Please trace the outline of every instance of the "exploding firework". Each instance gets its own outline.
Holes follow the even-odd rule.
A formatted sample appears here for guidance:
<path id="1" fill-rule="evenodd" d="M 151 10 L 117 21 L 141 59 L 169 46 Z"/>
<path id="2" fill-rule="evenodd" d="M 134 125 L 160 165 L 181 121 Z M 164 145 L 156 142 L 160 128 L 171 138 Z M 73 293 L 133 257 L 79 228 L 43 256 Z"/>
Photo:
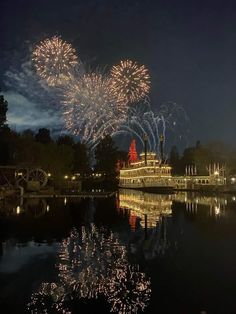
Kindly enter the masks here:
<path id="1" fill-rule="evenodd" d="M 46 39 L 42 41 L 37 45 L 32 54 L 32 59 L 34 63 L 37 73 L 40 77 L 40 78 L 45 80 L 49 86 L 55 86 L 63 84 L 73 77 L 72 72 L 75 67 L 78 63 L 78 59 L 75 53 L 75 49 L 68 43 L 64 41 L 58 37 L 54 36 L 54 37 Z"/>
<path id="2" fill-rule="evenodd" d="M 83 76 L 80 80 L 71 85 L 66 92 L 67 103 L 78 104 L 82 106 L 85 106 L 89 104 L 93 106 L 102 107 L 110 105 L 114 106 L 115 102 L 111 91 L 110 84 L 110 79 L 104 77 L 100 74 L 94 73 L 90 73 L 92 74 L 87 74 Z"/>
<path id="3" fill-rule="evenodd" d="M 91 147 L 95 145 L 103 137 L 107 134 L 116 131 L 120 120 L 124 118 L 124 114 L 117 105 L 114 95 L 111 89 L 111 79 L 95 73 L 85 75 L 79 80 L 70 85 L 65 91 L 64 112 L 64 116 L 67 129 L 76 135 L 79 135 L 82 141 L 86 143 Z"/>
<path id="4" fill-rule="evenodd" d="M 53 37 L 40 42 L 33 51 L 32 60 L 22 63 L 20 67 L 8 70 L 5 74 L 6 78 L 5 84 L 39 108 L 58 116 L 58 112 L 63 116 L 66 130 L 75 135 L 92 150 L 105 135 L 117 136 L 123 134 L 138 138 L 138 145 L 144 145 L 143 137 L 145 133 L 148 138 L 149 149 L 158 153 L 160 135 L 164 135 L 165 140 L 167 131 L 171 131 L 171 139 L 186 140 L 186 132 L 188 119 L 182 107 L 172 103 L 167 103 L 161 106 L 158 112 L 152 112 L 147 95 L 150 89 L 150 77 L 147 69 L 130 60 L 122 61 L 117 65 L 112 67 L 111 72 L 109 76 L 100 71 L 93 73 L 87 72 L 84 66 L 78 59 L 72 46 L 57 37 Z M 59 119 L 55 119 L 60 127 L 63 122 Z M 136 103 L 130 107 L 130 103 Z"/>
<path id="5" fill-rule="evenodd" d="M 112 67 L 111 71 L 112 85 L 112 90 L 117 99 L 118 103 L 133 103 L 138 101 L 143 98 L 149 93 L 150 87 L 150 76 L 147 69 L 144 65 L 140 66 L 137 63 L 130 60 L 122 61 L 117 65 Z"/>

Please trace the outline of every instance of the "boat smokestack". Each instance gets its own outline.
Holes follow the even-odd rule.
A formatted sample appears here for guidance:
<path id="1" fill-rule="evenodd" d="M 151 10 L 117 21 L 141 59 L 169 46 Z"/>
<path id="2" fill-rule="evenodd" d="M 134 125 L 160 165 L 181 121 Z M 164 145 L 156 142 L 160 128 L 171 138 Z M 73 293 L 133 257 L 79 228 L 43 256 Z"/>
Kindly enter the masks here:
<path id="1" fill-rule="evenodd" d="M 147 165 L 147 134 L 144 134 L 144 146 L 145 160 L 145 165 Z"/>
<path id="2" fill-rule="evenodd" d="M 163 147 L 164 143 L 164 137 L 162 133 L 160 136 L 159 142 L 160 144 L 160 150 L 161 164 L 163 163 L 164 159 Z"/>

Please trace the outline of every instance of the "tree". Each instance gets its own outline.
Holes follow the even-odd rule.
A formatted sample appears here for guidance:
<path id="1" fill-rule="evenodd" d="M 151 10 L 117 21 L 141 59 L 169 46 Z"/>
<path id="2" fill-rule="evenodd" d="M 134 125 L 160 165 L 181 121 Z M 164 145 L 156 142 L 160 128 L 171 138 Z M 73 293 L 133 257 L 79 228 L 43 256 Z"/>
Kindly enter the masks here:
<path id="1" fill-rule="evenodd" d="M 100 142 L 97 146 L 95 150 L 96 168 L 96 170 L 102 171 L 106 173 L 107 176 L 116 176 L 116 165 L 118 158 L 118 152 L 114 142 L 112 138 L 108 135 L 107 134 Z"/>
<path id="2" fill-rule="evenodd" d="M 10 165 L 15 164 L 16 157 L 17 153 L 16 151 L 16 147 L 18 140 L 19 137 L 17 133 L 13 131 L 8 127 L 4 126 L 0 128 L 0 165 Z"/>
<path id="3" fill-rule="evenodd" d="M 53 142 L 49 143 L 51 144 L 40 144 L 42 148 L 41 152 L 40 161 L 40 166 L 47 171 L 52 173 L 52 176 L 58 180 L 62 179 L 65 174 L 71 174 L 73 171 L 73 150 L 71 147 L 64 145 L 57 145 Z"/>
<path id="4" fill-rule="evenodd" d="M 35 134 L 33 130 L 29 129 L 25 129 L 21 134 L 23 138 L 28 138 L 33 140 L 35 136 Z"/>
<path id="5" fill-rule="evenodd" d="M 2 95 L 0 95 L 0 165 L 6 165 L 9 163 L 10 159 L 10 145 L 7 140 L 10 135 L 10 131 L 6 124 L 7 119 L 6 116 L 8 105 L 7 101 L 4 100 L 4 96 Z"/>
<path id="6" fill-rule="evenodd" d="M 24 166 L 24 165 L 29 166 L 36 167 L 41 166 L 41 158 L 44 144 L 41 143 L 36 141 L 34 135 L 27 131 L 26 133 L 22 133 L 20 137 L 19 137 L 15 147 L 16 151 L 15 158 L 16 164 Z"/>
<path id="7" fill-rule="evenodd" d="M 181 173 L 180 164 L 180 160 L 178 150 L 176 146 L 173 146 L 171 149 L 170 153 L 169 162 L 172 167 L 172 174 L 177 174 Z"/>
<path id="8" fill-rule="evenodd" d="M 52 140 L 50 134 L 50 130 L 46 128 L 40 128 L 38 131 L 38 132 L 35 136 L 36 141 L 41 142 L 39 143 L 47 144 L 51 142 Z"/>
<path id="9" fill-rule="evenodd" d="M 73 168 L 74 172 L 83 173 L 85 173 L 89 171 L 89 160 L 88 151 L 86 145 L 79 142 L 73 145 L 74 153 L 74 166 Z"/>
<path id="10" fill-rule="evenodd" d="M 136 149 L 136 143 L 134 138 L 131 142 L 129 149 L 129 153 L 128 154 L 129 158 L 129 162 L 136 162 L 138 159 L 138 157 Z"/>
<path id="11" fill-rule="evenodd" d="M 68 135 L 65 135 L 58 137 L 57 142 L 58 145 L 64 145 L 71 146 L 71 147 L 75 144 L 74 141 L 73 137 L 72 137 Z"/>
<path id="12" fill-rule="evenodd" d="M 7 120 L 6 115 L 8 108 L 8 104 L 6 100 L 4 100 L 4 96 L 2 95 L 0 95 L 0 128 L 2 128 L 5 124 L 6 126 L 6 122 Z"/>

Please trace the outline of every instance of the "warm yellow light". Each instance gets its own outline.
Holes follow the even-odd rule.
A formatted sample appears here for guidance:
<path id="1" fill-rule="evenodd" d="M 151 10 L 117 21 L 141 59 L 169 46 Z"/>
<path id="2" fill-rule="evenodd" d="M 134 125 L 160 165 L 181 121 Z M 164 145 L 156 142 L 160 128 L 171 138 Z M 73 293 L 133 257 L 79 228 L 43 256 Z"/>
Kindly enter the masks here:
<path id="1" fill-rule="evenodd" d="M 216 171 L 215 170 L 214 175 L 219 175 L 219 173 L 220 172 Z"/>
<path id="2" fill-rule="evenodd" d="M 20 206 L 17 206 L 16 211 L 17 214 L 20 214 L 21 208 L 20 210 Z"/>
<path id="3" fill-rule="evenodd" d="M 66 175 L 65 174 L 64 179 L 68 179 L 68 175 Z"/>
<path id="4" fill-rule="evenodd" d="M 216 206 L 215 207 L 215 214 L 218 215 L 220 214 L 220 207 Z"/>
<path id="5" fill-rule="evenodd" d="M 150 175 L 146 174 L 148 175 L 142 175 L 133 177 L 131 176 L 127 177 L 129 176 L 121 176 L 120 178 L 124 180 L 131 179 L 137 179 L 152 178 L 170 178 L 170 175 L 168 174 L 164 174 L 158 175 L 160 174 L 154 175 Z"/>
<path id="6" fill-rule="evenodd" d="M 74 176 L 72 176 L 72 180 L 75 180 L 77 178 Z"/>
<path id="7" fill-rule="evenodd" d="M 50 177 L 51 177 L 51 173 L 48 173 L 47 176 Z"/>

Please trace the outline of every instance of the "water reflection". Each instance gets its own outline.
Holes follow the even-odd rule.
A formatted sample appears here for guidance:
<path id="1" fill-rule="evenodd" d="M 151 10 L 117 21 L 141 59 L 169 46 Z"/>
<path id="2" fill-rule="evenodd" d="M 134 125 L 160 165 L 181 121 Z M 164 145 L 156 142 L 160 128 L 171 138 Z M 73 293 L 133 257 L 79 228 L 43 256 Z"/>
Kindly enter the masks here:
<path id="1" fill-rule="evenodd" d="M 139 216 L 141 226 L 145 228 L 144 216 L 147 215 L 148 221 L 146 228 L 151 228 L 155 227 L 159 222 L 163 216 L 172 216 L 172 205 L 176 202 L 185 203 L 186 210 L 190 212 L 197 212 L 199 207 L 205 206 L 211 216 L 224 215 L 226 207 L 228 203 L 236 200 L 235 196 L 228 197 L 224 196 L 204 195 L 197 194 L 184 192 L 175 194 L 167 195 L 163 195 L 150 193 L 146 193 L 141 191 L 128 189 L 119 189 L 119 207 L 121 212 L 127 210 L 128 210 L 130 218 L 130 225 L 132 230 L 135 231 L 136 227 L 135 221 Z"/>
<path id="2" fill-rule="evenodd" d="M 48 245 L 44 243 L 38 244 L 37 245 L 34 241 L 30 241 L 26 243 L 19 243 L 14 239 L 9 239 L 3 243 L 2 248 L 2 257 L 0 261 L 0 273 L 14 273 L 27 265 L 29 261 L 38 257 L 42 258 L 46 256 L 55 252 L 55 247 L 52 245 Z"/>
<path id="3" fill-rule="evenodd" d="M 34 273 L 34 278 L 28 278 L 30 292 L 22 297 L 24 304 L 28 303 L 28 310 L 32 313 L 76 313 L 81 311 L 81 303 L 94 300 L 102 300 L 109 308 L 109 312 L 122 313 L 135 313 L 143 311 L 154 304 L 156 299 L 161 303 L 160 294 L 165 297 L 172 288 L 171 280 L 179 274 L 179 286 L 183 283 L 192 284 L 185 276 L 189 278 L 199 271 L 197 277 L 201 276 L 202 268 L 198 266 L 203 261 L 204 267 L 209 267 L 205 273 L 213 272 L 212 265 L 218 260 L 225 258 L 227 266 L 232 257 L 232 250 L 227 251 L 235 226 L 232 208 L 235 208 L 235 196 L 212 196 L 183 193 L 168 195 L 152 194 L 134 190 L 120 189 L 117 199 L 75 201 L 70 199 L 53 200 L 33 199 L 3 202 L 0 205 L 0 213 L 10 223 L 5 225 L 5 220 L 0 221 L 5 228 L 2 234 L 0 253 L 0 272 L 7 276 L 17 272 L 25 274 Z M 12 298 L 12 291 L 5 289 L 6 283 L 12 279 L 1 282 L 7 298 Z M 17 287 L 16 294 L 20 294 L 22 280 L 19 279 Z M 160 281 L 169 286 L 162 294 Z M 192 265 L 194 271 L 189 270 L 181 265 Z M 143 272 L 144 264 L 151 279 Z M 50 276 L 41 276 L 50 269 Z M 224 254 L 218 254 L 218 245 Z M 212 278 L 218 275 L 218 271 L 213 274 Z M 42 271 L 37 274 L 39 265 Z M 202 285 L 194 290 L 200 291 Z M 226 278 L 230 282 L 231 274 Z M 214 258 L 209 263 L 212 253 Z M 209 253 L 204 261 L 204 255 Z M 205 250 L 201 249 L 205 244 Z"/>
<path id="4" fill-rule="evenodd" d="M 38 217 L 39 217 L 43 215 L 50 210 L 50 206 L 47 203 L 46 199 L 42 198 L 19 198 L 18 200 L 12 199 L 7 199 L 4 201 L 0 202 L 0 216 L 9 216 L 25 214 L 29 216 Z"/>
<path id="5" fill-rule="evenodd" d="M 133 255 L 142 255 L 146 260 L 155 258 L 159 255 L 164 255 L 170 246 L 177 247 L 177 242 L 176 238 L 172 239 L 168 239 L 168 226 L 172 224 L 173 206 L 178 203 L 185 203 L 186 214 L 197 215 L 199 209 L 204 209 L 205 214 L 211 217 L 222 217 L 225 215 L 226 207 L 229 201 L 227 197 L 203 195 L 183 192 L 169 195 L 162 194 L 146 193 L 141 191 L 129 189 L 119 189 L 119 195 L 118 210 L 122 216 L 128 216 L 130 227 L 133 233 L 129 240 L 130 250 Z M 230 201 L 234 201 L 234 197 L 230 197 Z"/>
<path id="6" fill-rule="evenodd" d="M 171 210 L 172 200 L 172 195 L 165 195 L 146 193 L 137 190 L 119 189 L 119 206 L 121 210 L 130 210 L 130 226 L 134 232 L 136 228 L 135 220 L 139 217 L 141 226 L 145 228 L 145 223 L 144 218 L 147 214 L 147 228 L 151 228 L 156 227 L 157 223 L 160 221 L 163 216 L 170 216 L 172 212 Z"/>
<path id="7" fill-rule="evenodd" d="M 32 295 L 28 308 L 33 313 L 50 313 L 54 311 L 61 313 L 70 313 L 74 299 L 95 299 L 100 297 L 104 297 L 110 306 L 110 311 L 118 313 L 136 313 L 140 310 L 144 310 L 148 304 L 150 299 L 151 293 L 150 281 L 144 273 L 140 271 L 138 265 L 131 265 L 128 260 L 126 247 L 120 241 L 118 234 L 102 227 L 98 228 L 93 223 L 86 227 L 84 226 L 79 230 L 74 228 L 68 237 L 62 241 L 58 255 L 59 262 L 56 266 L 58 269 L 58 277 L 56 281 L 52 283 L 42 283 L 37 292 Z"/>
<path id="8" fill-rule="evenodd" d="M 186 211 L 190 212 L 194 212 L 197 213 L 198 209 L 203 207 L 204 206 L 207 210 L 210 216 L 215 216 L 224 215 L 225 213 L 226 205 L 227 207 L 229 201 L 229 197 L 209 195 L 198 195 L 191 193 L 190 194 L 186 193 L 178 193 L 180 194 L 176 194 L 173 198 L 173 201 L 184 203 L 185 203 Z M 234 201 L 234 197 L 230 199 Z"/>
<path id="9" fill-rule="evenodd" d="M 168 221 L 171 217 L 172 213 L 171 205 L 172 205 L 172 195 L 163 195 L 143 192 L 137 190 L 119 189 L 119 209 L 121 213 L 128 214 L 130 226 L 134 234 L 130 238 L 129 242 L 131 254 L 138 255 L 143 255 L 145 259 L 151 259 L 159 254 L 163 254 L 169 246 L 169 242 L 167 238 L 167 227 Z"/>

